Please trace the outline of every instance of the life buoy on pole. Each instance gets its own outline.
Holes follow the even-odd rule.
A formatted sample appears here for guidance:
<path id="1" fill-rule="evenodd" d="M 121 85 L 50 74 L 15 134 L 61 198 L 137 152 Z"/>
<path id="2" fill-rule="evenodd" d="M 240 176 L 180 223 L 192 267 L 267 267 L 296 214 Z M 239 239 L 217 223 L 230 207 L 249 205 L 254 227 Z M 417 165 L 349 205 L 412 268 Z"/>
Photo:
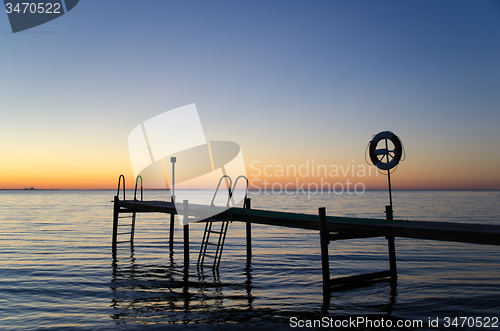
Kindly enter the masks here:
<path id="1" fill-rule="evenodd" d="M 389 131 L 384 131 L 379 133 L 373 137 L 369 144 L 369 154 L 371 162 L 378 168 L 382 170 L 389 170 L 393 168 L 398 164 L 401 159 L 402 155 L 402 145 L 400 139 L 393 133 Z M 382 139 L 389 140 L 393 143 L 395 149 L 391 150 L 387 149 L 389 148 L 376 149 L 378 144 Z M 392 160 L 389 160 L 389 157 L 392 157 Z M 380 155 L 382 158 L 378 159 Z"/>

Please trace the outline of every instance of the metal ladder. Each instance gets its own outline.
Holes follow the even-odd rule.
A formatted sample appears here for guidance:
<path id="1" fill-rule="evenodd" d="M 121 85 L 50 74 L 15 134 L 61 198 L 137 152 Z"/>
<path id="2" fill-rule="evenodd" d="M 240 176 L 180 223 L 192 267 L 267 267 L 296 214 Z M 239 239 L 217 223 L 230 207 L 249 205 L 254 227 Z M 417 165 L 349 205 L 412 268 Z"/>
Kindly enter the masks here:
<path id="1" fill-rule="evenodd" d="M 120 210 L 116 216 L 116 244 L 129 242 L 132 247 L 134 243 L 134 237 L 136 216 L 136 212 L 130 211 Z M 143 193 L 142 178 L 139 174 L 136 179 L 135 189 L 134 194 L 134 200 L 137 201 L 137 189 L 139 178 L 141 181 L 141 201 L 143 201 Z M 117 197 L 119 197 L 119 195 L 121 180 L 123 177 L 123 199 L 125 202 L 125 177 L 122 175 L 120 175 L 118 184 Z M 131 223 L 120 224 L 119 219 L 131 219 Z M 124 235 L 131 235 L 129 240 L 122 239 L 120 241 L 118 236 L 122 236 Z M 120 216 L 121 213 L 130 213 L 130 215 Z M 125 227 L 130 229 L 125 229 L 120 231 L 117 229 L 121 229 Z"/>
<path id="2" fill-rule="evenodd" d="M 210 265 L 205 263 L 205 258 L 213 258 L 212 268 L 215 270 L 219 267 L 223 247 L 229 222 L 232 218 L 230 214 L 231 213 L 223 212 L 221 221 L 212 217 L 207 220 L 197 263 L 197 266 L 202 268 Z M 224 178 L 229 179 L 228 192 L 228 197 L 226 203 L 226 209 L 228 209 L 231 196 L 231 191 L 232 181 L 230 177 L 224 174 L 220 179 L 210 205 L 210 214 L 217 214 L 217 208 L 214 203 L 216 197 L 221 183 Z M 213 224 L 215 222 L 220 222 L 221 224 L 220 228 L 216 230 L 212 230 Z M 218 235 L 217 242 L 210 241 L 211 234 L 215 234 Z M 207 252 L 208 247 L 214 248 Z"/>
<path id="3" fill-rule="evenodd" d="M 229 206 L 234 191 L 237 183 L 240 178 L 246 178 L 245 202 L 248 191 L 248 179 L 244 176 L 239 176 L 236 180 L 233 187 L 231 187 L 232 182 L 230 177 L 224 174 L 220 179 L 211 202 L 210 209 L 211 214 L 218 214 L 214 202 L 218 192 L 221 183 L 224 178 L 229 179 L 228 192 L 228 198 L 226 204 L 225 212 L 222 215 L 222 219 L 209 218 L 207 221 L 200 249 L 197 266 L 203 268 L 210 265 L 205 263 L 205 258 L 212 258 L 213 262 L 211 266 L 214 271 L 219 269 L 223 249 L 229 223 L 232 222 L 232 212 Z M 213 231 L 214 222 L 221 222 L 220 227 Z M 216 242 L 210 240 L 211 234 L 217 235 Z M 213 249 L 208 250 L 209 246 Z"/>

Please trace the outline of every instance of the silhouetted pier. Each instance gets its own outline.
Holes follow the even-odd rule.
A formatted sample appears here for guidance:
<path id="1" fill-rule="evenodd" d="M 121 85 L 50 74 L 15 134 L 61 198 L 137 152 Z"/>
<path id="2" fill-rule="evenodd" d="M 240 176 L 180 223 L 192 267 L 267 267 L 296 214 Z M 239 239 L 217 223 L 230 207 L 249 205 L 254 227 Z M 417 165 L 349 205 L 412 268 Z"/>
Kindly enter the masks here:
<path id="1" fill-rule="evenodd" d="M 329 301 L 330 293 L 333 287 L 372 281 L 390 279 L 394 284 L 397 280 L 395 237 L 492 245 L 500 245 L 500 225 L 422 221 L 413 221 L 326 216 L 326 208 L 319 208 L 318 215 L 250 209 L 250 199 L 246 198 L 245 208 L 231 208 L 218 215 L 211 217 L 212 220 L 222 219 L 223 214 L 231 214 L 232 221 L 246 222 L 246 238 L 247 262 L 250 263 L 252 257 L 251 236 L 251 224 L 258 224 L 311 230 L 319 232 L 322 263 L 324 299 Z M 353 276 L 330 279 L 328 246 L 331 240 L 359 239 L 371 237 L 386 237 L 388 241 L 389 261 L 389 270 Z M 195 204 L 190 204 L 186 201 L 181 204 L 182 208 L 177 208 L 174 202 L 158 201 L 120 200 L 116 195 L 114 201 L 113 246 L 114 253 L 118 242 L 118 230 L 120 214 L 127 213 L 133 218 L 130 241 L 133 241 L 133 225 L 136 213 L 163 213 L 171 215 L 170 238 L 172 244 L 174 236 L 174 215 L 185 215 L 202 217 L 210 206 Z M 189 264 L 189 224 L 185 224 L 183 229 L 184 243 L 184 262 L 186 268 Z"/>
<path id="2" fill-rule="evenodd" d="M 332 239 L 345 239 L 386 236 L 419 239 L 493 245 L 500 245 L 500 225 L 469 223 L 461 223 L 426 221 L 413 221 L 326 216 L 326 229 L 330 234 Z M 253 209 L 231 208 L 228 212 L 232 212 L 234 221 L 248 222 L 252 223 L 320 231 L 319 215 Z M 177 210 L 174 203 L 163 201 L 150 201 L 118 200 L 119 213 L 132 212 L 142 213 L 153 212 L 183 215 L 183 210 Z M 189 211 L 191 216 L 201 215 L 209 206 L 197 204 L 189 204 Z"/>

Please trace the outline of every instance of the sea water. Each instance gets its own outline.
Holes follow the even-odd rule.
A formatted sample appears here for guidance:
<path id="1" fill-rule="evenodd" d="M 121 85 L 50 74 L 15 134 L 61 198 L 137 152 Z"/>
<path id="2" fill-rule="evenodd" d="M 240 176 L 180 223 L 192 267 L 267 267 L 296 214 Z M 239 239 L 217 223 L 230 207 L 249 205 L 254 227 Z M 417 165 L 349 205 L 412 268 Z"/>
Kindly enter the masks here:
<path id="1" fill-rule="evenodd" d="M 252 224 L 253 257 L 250 266 L 246 262 L 245 224 L 237 222 L 230 224 L 218 276 L 207 270 L 201 272 L 195 267 L 204 224 L 190 224 L 191 263 L 187 275 L 183 267 L 182 229 L 176 220 L 174 254 L 169 251 L 169 215 L 146 213 L 137 215 L 134 245 L 120 243 L 116 256 L 112 256 L 111 243 L 114 190 L 83 191 L 47 190 L 2 190 L 0 196 L 0 328 L 16 330 L 61 330 L 214 329 L 260 328 L 290 329 L 298 324 L 320 320 L 325 316 L 339 320 L 367 316 L 375 321 L 391 319 L 421 320 L 426 328 L 430 320 L 438 318 L 442 329 L 446 318 L 450 320 L 462 317 L 495 319 L 500 317 L 500 246 L 493 246 L 396 238 L 398 285 L 382 282 L 333 292 L 326 313 L 323 306 L 319 232 Z M 500 224 L 500 191 L 393 191 L 395 219 L 433 221 L 460 222 Z M 279 195 L 250 192 L 253 208 L 317 214 L 319 207 L 326 207 L 328 215 L 359 217 L 384 218 L 384 206 L 389 203 L 387 191 L 367 191 L 363 194 L 321 195 Z M 330 272 L 332 277 L 388 270 L 387 241 L 383 238 L 371 238 L 330 242 Z M 144 200 L 169 200 L 168 191 L 144 191 Z M 200 191 L 192 191 L 193 197 L 199 197 Z M 129 199 L 134 193 L 126 191 Z"/>

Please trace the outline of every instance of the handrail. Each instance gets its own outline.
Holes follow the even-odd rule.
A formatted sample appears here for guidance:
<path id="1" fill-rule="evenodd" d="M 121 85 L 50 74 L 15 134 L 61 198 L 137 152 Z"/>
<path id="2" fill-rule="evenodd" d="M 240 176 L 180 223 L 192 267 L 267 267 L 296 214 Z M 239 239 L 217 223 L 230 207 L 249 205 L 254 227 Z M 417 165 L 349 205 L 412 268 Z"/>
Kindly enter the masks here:
<path id="1" fill-rule="evenodd" d="M 119 199 L 120 186 L 121 180 L 122 177 L 123 179 L 123 200 L 125 200 L 125 178 L 123 174 L 122 173 L 119 177 L 117 193 L 116 195 Z"/>
<path id="2" fill-rule="evenodd" d="M 210 206 L 210 208 L 214 207 L 215 209 L 214 202 L 218 192 L 218 190 L 222 181 L 225 177 L 229 179 L 228 192 L 228 199 L 226 205 L 226 207 L 228 207 L 232 192 L 231 194 L 232 181 L 231 178 L 227 175 L 223 175 L 220 179 L 213 196 Z"/>
<path id="3" fill-rule="evenodd" d="M 137 190 L 137 186 L 139 178 L 140 178 L 141 182 L 141 201 L 143 201 L 143 181 L 142 176 L 138 175 L 136 178 L 135 188 L 134 195 L 134 201 L 137 201 L 136 196 Z"/>
<path id="4" fill-rule="evenodd" d="M 234 183 L 233 187 L 231 191 L 231 198 L 236 188 L 238 180 L 241 178 L 244 178 L 246 181 L 246 188 L 245 192 L 243 208 L 243 213 L 245 210 L 245 209 L 247 201 L 248 190 L 249 182 L 247 177 L 243 175 L 241 175 L 237 177 Z M 233 202 L 234 204 L 234 201 Z"/>

